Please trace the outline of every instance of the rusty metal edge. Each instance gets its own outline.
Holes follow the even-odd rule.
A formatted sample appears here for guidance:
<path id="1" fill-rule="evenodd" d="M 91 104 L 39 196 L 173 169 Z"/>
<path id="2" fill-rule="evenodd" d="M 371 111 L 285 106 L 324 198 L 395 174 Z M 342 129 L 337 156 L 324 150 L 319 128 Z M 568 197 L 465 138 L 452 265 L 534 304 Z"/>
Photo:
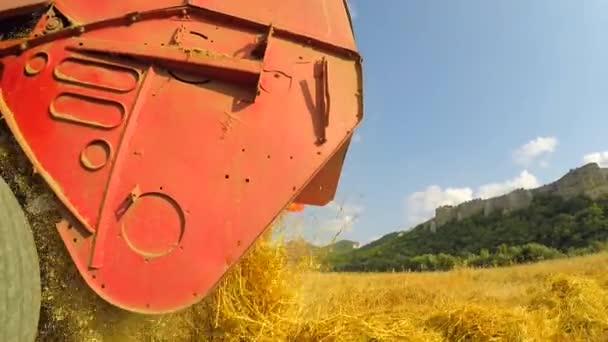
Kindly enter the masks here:
<path id="1" fill-rule="evenodd" d="M 115 301 L 109 296 L 99 289 L 99 285 L 93 281 L 92 277 L 87 276 L 88 272 L 87 266 L 83 264 L 82 267 L 73 260 L 77 260 L 76 256 L 69 247 L 63 236 L 67 230 L 64 227 L 69 224 L 75 225 L 70 219 L 64 218 L 62 221 L 58 222 L 55 226 L 57 233 L 61 236 L 65 246 L 69 253 L 73 263 L 81 277 L 90 289 L 98 296 L 106 302 L 120 309 L 138 314 L 157 315 L 169 314 L 183 310 L 203 300 L 207 295 L 200 296 L 193 299 L 180 306 L 176 307 L 171 310 L 162 310 L 140 309 L 127 306 L 119 302 Z"/>
<path id="2" fill-rule="evenodd" d="M 35 10 L 50 6 L 52 4 L 52 0 L 44 0 L 37 3 L 19 7 L 12 8 L 8 10 L 0 10 L 0 20 L 8 18 L 17 16 L 24 15 Z"/>
<path id="3" fill-rule="evenodd" d="M 0 112 L 3 116 L 15 139 L 18 143 L 25 154 L 33 165 L 35 172 L 39 173 L 44 178 L 46 182 L 60 200 L 81 223 L 88 232 L 93 233 L 94 231 L 90 225 L 72 204 L 64 194 L 62 188 L 42 166 L 23 136 L 14 118 L 14 115 L 5 100 L 2 89 L 0 87 Z"/>
<path id="4" fill-rule="evenodd" d="M 12 45 L 8 40 L 5 46 L 0 47 L 0 57 L 8 55 L 21 53 L 25 50 L 58 39 L 76 36 L 90 30 L 100 29 L 121 23 L 125 25 L 131 24 L 136 21 L 167 17 L 176 14 L 180 14 L 183 10 L 197 12 L 216 21 L 233 23 L 243 27 L 255 29 L 266 32 L 270 25 L 261 22 L 234 16 L 204 8 L 189 5 L 157 9 L 141 12 L 131 13 L 127 13 L 121 16 L 106 19 L 89 23 L 69 27 L 47 35 L 25 39 L 16 40 Z M 350 59 L 360 59 L 358 51 L 350 49 L 323 41 L 319 39 L 294 32 L 281 28 L 273 27 L 277 35 L 282 38 L 299 43 L 304 43 L 325 50 L 331 51 L 341 56 L 346 56 Z"/>

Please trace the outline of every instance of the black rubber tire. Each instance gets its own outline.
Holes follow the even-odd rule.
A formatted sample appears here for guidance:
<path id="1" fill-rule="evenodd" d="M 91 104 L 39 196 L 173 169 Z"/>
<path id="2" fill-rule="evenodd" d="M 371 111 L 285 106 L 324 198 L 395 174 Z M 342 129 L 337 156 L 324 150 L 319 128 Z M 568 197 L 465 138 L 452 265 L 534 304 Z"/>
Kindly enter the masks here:
<path id="1" fill-rule="evenodd" d="M 40 313 L 41 298 L 39 262 L 32 231 L 23 211 L 6 182 L 0 176 L 0 341 L 30 342 L 35 341 Z"/>

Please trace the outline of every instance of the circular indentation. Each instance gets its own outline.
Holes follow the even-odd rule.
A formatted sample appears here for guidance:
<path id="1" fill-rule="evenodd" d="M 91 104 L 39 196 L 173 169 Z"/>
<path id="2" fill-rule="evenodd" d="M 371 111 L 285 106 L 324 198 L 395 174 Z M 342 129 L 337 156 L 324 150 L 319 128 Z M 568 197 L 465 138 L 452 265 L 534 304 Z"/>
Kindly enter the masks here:
<path id="1" fill-rule="evenodd" d="M 77 238 L 73 238 L 73 242 L 76 243 L 77 243 L 78 239 Z"/>
<path id="2" fill-rule="evenodd" d="M 245 181 L 246 183 L 250 183 L 250 179 L 248 178 L 246 178 Z"/>
<path id="3" fill-rule="evenodd" d="M 48 62 L 48 54 L 44 52 L 37 52 L 29 58 L 30 59 L 26 62 L 24 70 L 26 75 L 31 76 L 35 76 L 41 72 L 45 69 Z"/>
<path id="4" fill-rule="evenodd" d="M 110 143 L 104 140 L 98 139 L 99 140 L 94 140 L 87 144 L 81 153 L 80 160 L 83 167 L 89 170 L 94 171 L 98 170 L 102 168 L 106 165 L 112 154 L 112 151 Z"/>
<path id="5" fill-rule="evenodd" d="M 101 284 L 101 288 L 104 289 L 105 289 L 105 284 Z"/>
<path id="6" fill-rule="evenodd" d="M 227 173 L 225 176 L 225 179 L 229 179 L 230 177 Z"/>
<path id="7" fill-rule="evenodd" d="M 122 219 L 122 230 L 125 241 L 133 251 L 149 259 L 169 254 L 180 244 L 185 230 L 185 217 L 183 211 L 179 205 L 174 199 L 167 195 L 161 193 L 151 192 L 140 195 L 125 213 Z"/>
<path id="8" fill-rule="evenodd" d="M 96 275 L 93 274 L 92 277 L 92 279 L 96 279 Z"/>
<path id="9" fill-rule="evenodd" d="M 297 188 L 294 186 L 293 188 L 292 186 L 292 191 L 296 191 Z"/>
<path id="10" fill-rule="evenodd" d="M 295 158 L 292 156 L 290 156 L 289 159 L 292 160 Z"/>

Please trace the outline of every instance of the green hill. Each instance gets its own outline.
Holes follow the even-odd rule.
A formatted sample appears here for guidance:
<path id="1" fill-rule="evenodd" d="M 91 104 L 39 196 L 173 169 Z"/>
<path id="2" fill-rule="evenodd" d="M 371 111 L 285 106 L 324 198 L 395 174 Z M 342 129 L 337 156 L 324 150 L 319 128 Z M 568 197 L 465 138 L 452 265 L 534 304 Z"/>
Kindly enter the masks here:
<path id="1" fill-rule="evenodd" d="M 325 261 L 329 270 L 342 271 L 431 270 L 447 270 L 458 264 L 480 266 L 505 265 L 587 253 L 602 249 L 608 239 L 608 170 L 595 163 L 590 163 L 572 170 L 558 180 L 535 189 L 517 189 L 507 194 L 483 200 L 477 199 L 454 206 L 443 206 L 436 209 L 435 217 L 408 231 L 390 233 L 371 243 L 346 253 L 328 255 Z"/>
<path id="2" fill-rule="evenodd" d="M 453 220 L 436 229 L 430 229 L 427 224 L 421 224 L 410 231 L 392 233 L 358 249 L 338 255 L 330 255 L 327 259 L 330 269 L 338 271 L 432 270 L 440 270 L 449 269 L 460 262 L 480 266 L 501 265 L 553 258 L 573 254 L 582 254 L 599 249 L 602 242 L 608 241 L 608 197 L 604 196 L 594 199 L 581 195 L 568 198 L 548 193 L 536 195 L 527 208 L 505 213 L 495 212 L 489 215 L 477 214 L 461 220 Z"/>
<path id="3" fill-rule="evenodd" d="M 294 262 L 306 257 L 312 257 L 321 260 L 325 260 L 326 258 L 339 257 L 339 256 L 353 251 L 360 246 L 358 242 L 347 240 L 341 240 L 331 244 L 322 247 L 312 244 L 301 238 L 299 238 L 287 242 L 285 245 L 286 251 L 290 261 Z"/>

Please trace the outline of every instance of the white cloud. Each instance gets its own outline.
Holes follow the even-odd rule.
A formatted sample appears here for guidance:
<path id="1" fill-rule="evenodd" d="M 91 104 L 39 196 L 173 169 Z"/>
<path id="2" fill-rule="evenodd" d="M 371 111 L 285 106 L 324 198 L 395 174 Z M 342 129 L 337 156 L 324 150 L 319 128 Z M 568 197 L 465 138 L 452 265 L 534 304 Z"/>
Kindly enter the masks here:
<path id="1" fill-rule="evenodd" d="M 521 165 L 528 166 L 535 162 L 537 159 L 549 156 L 550 154 L 554 152 L 558 144 L 558 139 L 554 137 L 537 137 L 536 139 L 532 140 L 515 150 L 513 156 L 515 162 Z M 547 165 L 547 161 L 543 159 L 542 163 Z"/>
<path id="2" fill-rule="evenodd" d="M 431 185 L 424 191 L 412 193 L 406 200 L 406 207 L 407 223 L 413 225 L 421 222 L 433 217 L 435 209 L 440 206 L 447 205 L 455 205 L 473 199 L 473 190 L 470 188 L 451 188 L 443 189 L 437 185 Z"/>
<path id="3" fill-rule="evenodd" d="M 608 151 L 603 151 L 605 152 L 596 152 L 588 154 L 583 157 L 583 160 L 584 164 L 595 163 L 596 163 L 601 167 L 608 167 Z"/>
<path id="4" fill-rule="evenodd" d="M 437 207 L 445 205 L 456 205 L 477 198 L 488 198 L 502 195 L 518 188 L 534 188 L 539 186 L 540 184 L 536 177 L 525 169 L 517 177 L 501 182 L 491 183 L 482 185 L 475 191 L 469 187 L 443 189 L 437 185 L 432 185 L 423 191 L 413 193 L 407 197 L 405 202 L 406 216 L 406 223 L 411 226 L 421 223 L 433 217 Z"/>
<path id="5" fill-rule="evenodd" d="M 539 166 L 542 168 L 546 168 L 545 169 L 549 167 L 550 165 L 548 160 L 542 160 L 539 162 Z"/>
<path id="6" fill-rule="evenodd" d="M 285 233 L 284 235 L 288 240 L 297 237 L 302 237 L 311 242 L 319 246 L 329 244 L 335 237 L 337 241 L 346 238 L 344 235 L 348 235 L 353 229 L 359 217 L 365 210 L 364 206 L 356 202 L 351 200 L 347 201 L 333 201 L 322 207 L 307 206 L 302 213 L 291 213 L 285 216 L 282 221 L 281 227 Z"/>
<path id="7" fill-rule="evenodd" d="M 350 203 L 339 203 L 335 201 L 331 201 L 327 206 L 329 210 L 320 222 L 319 228 L 323 231 L 333 233 L 337 233 L 341 232 L 343 233 L 351 231 L 355 222 L 364 210 L 363 206 Z"/>
<path id="8" fill-rule="evenodd" d="M 365 244 L 368 244 L 377 240 L 381 238 L 383 236 L 379 235 L 375 235 L 373 236 L 366 241 Z"/>
<path id="9" fill-rule="evenodd" d="M 497 183 L 492 183 L 480 186 L 476 194 L 476 197 L 484 199 L 499 196 L 512 191 L 519 188 L 527 188 L 525 189 L 534 188 L 540 186 L 540 184 L 537 178 L 526 170 L 525 170 L 520 173 L 520 175 L 512 179 Z"/>

